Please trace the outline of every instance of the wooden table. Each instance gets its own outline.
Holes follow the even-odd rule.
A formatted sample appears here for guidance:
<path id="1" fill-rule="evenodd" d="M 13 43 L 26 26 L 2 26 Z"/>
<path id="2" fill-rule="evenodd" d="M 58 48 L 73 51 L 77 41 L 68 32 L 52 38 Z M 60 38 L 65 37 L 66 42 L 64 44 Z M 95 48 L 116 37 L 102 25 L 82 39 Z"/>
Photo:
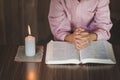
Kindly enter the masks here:
<path id="1" fill-rule="evenodd" d="M 46 65 L 45 62 L 45 52 L 44 55 L 42 62 L 38 63 L 31 63 L 19 62 L 15 62 L 14 60 L 17 50 L 18 46 L 10 46 L 0 45 L 0 80 L 120 80 L 120 45 L 113 45 L 113 47 L 115 55 L 117 62 L 117 64 L 116 65 L 112 65 L 94 64 L 76 65 Z"/>

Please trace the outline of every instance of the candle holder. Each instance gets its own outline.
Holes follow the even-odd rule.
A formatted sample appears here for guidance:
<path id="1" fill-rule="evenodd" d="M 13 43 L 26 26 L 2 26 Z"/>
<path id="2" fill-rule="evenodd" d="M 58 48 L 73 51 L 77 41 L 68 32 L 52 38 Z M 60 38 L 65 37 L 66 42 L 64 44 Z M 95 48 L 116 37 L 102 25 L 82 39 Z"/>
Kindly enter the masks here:
<path id="1" fill-rule="evenodd" d="M 25 51 L 25 47 L 23 46 L 19 46 L 17 52 L 17 53 L 14 60 L 18 62 L 41 62 L 42 60 L 44 49 L 44 47 L 42 46 L 36 46 L 36 54 L 35 55 L 30 57 L 28 56 L 26 56 Z"/>

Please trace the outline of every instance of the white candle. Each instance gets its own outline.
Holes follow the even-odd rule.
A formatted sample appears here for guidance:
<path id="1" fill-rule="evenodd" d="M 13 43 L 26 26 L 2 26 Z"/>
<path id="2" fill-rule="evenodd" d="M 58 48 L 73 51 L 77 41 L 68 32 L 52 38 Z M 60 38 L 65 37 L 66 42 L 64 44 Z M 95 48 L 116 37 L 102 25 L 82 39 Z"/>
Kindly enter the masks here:
<path id="1" fill-rule="evenodd" d="M 29 35 L 25 37 L 25 55 L 28 56 L 34 56 L 35 54 L 35 37 L 30 35 L 32 34 L 31 33 L 30 26 L 28 24 L 28 29 Z"/>

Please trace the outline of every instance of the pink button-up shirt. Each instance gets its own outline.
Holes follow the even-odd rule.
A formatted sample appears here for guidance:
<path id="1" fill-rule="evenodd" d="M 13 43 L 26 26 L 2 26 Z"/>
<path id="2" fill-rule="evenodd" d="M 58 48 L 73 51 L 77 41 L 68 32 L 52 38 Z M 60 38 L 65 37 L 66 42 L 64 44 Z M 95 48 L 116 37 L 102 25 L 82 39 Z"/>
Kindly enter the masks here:
<path id="1" fill-rule="evenodd" d="M 84 29 L 89 32 L 93 32 L 97 34 L 98 35 L 97 40 L 108 40 L 110 37 L 110 32 L 109 32 L 112 26 L 112 24 L 110 18 L 109 1 L 110 0 L 80 0 L 82 1 L 74 0 L 51 0 L 49 15 L 48 17 L 50 25 L 51 30 L 56 40 L 64 40 L 65 36 L 68 34 L 72 33 L 75 29 L 80 27 Z"/>

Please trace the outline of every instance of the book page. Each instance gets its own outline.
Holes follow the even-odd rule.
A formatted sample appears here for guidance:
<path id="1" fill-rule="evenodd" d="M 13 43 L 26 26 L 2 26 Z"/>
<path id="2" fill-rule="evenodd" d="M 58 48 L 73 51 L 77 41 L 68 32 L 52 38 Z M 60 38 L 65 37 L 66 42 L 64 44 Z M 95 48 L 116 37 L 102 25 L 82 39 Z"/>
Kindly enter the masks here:
<path id="1" fill-rule="evenodd" d="M 112 46 L 110 45 L 111 44 L 106 41 L 93 41 L 93 42 L 89 44 L 86 48 L 80 50 L 80 56 L 83 63 L 88 63 L 86 62 L 91 63 L 111 63 L 109 64 L 114 63 L 115 60 L 112 59 L 114 59 L 114 55 L 110 55 L 113 54 Z"/>
<path id="2" fill-rule="evenodd" d="M 46 58 L 46 64 L 69 64 L 67 63 L 75 64 L 79 64 L 79 52 L 76 48 L 75 50 L 75 46 L 73 44 L 66 42 L 53 41 L 53 42 L 48 43 L 47 47 Z"/>

